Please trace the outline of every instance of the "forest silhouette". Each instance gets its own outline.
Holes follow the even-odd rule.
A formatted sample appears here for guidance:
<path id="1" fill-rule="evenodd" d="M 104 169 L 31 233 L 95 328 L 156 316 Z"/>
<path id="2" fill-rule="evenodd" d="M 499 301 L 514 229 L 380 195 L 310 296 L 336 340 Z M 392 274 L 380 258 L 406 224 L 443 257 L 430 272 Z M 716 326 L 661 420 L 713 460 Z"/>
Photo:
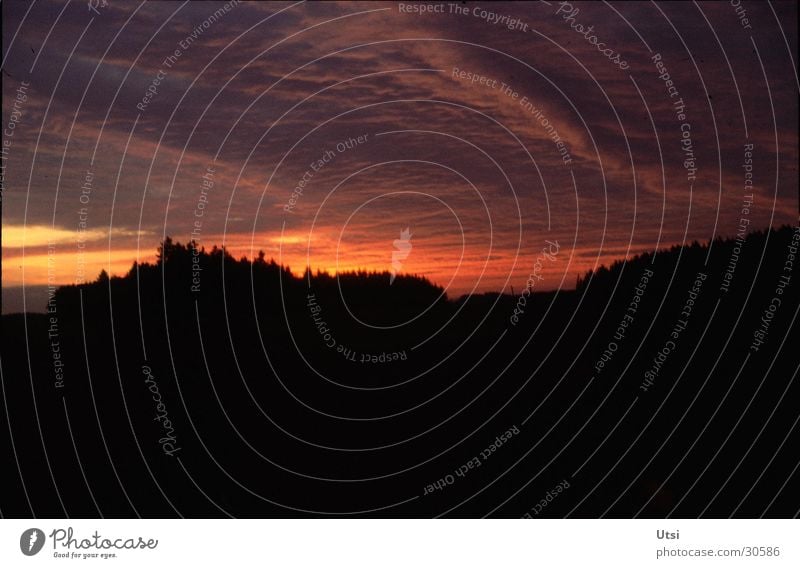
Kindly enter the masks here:
<path id="1" fill-rule="evenodd" d="M 121 278 L 103 274 L 90 284 L 59 287 L 48 302 L 48 313 L 4 315 L 2 329 L 3 435 L 4 452 L 18 461 L 6 464 L 3 516 L 72 517 L 169 517 L 362 515 L 420 517 L 436 515 L 521 517 L 564 478 L 570 486 L 538 516 L 714 516 L 794 516 L 797 505 L 771 499 L 794 471 L 799 438 L 791 423 L 800 411 L 800 389 L 794 380 L 799 359 L 795 321 L 799 298 L 795 276 L 777 293 L 797 228 L 787 226 L 748 234 L 745 240 L 722 239 L 645 253 L 580 276 L 574 289 L 518 295 L 491 293 L 451 298 L 423 276 L 370 272 L 295 274 L 263 256 L 236 259 L 223 248 L 206 249 L 165 239 L 155 263 L 136 264 Z M 466 463 L 513 426 L 519 430 L 476 469 L 431 494 L 424 489 Z M 775 297 L 781 298 L 757 347 L 753 344 Z M 517 324 L 509 320 L 521 304 Z"/>

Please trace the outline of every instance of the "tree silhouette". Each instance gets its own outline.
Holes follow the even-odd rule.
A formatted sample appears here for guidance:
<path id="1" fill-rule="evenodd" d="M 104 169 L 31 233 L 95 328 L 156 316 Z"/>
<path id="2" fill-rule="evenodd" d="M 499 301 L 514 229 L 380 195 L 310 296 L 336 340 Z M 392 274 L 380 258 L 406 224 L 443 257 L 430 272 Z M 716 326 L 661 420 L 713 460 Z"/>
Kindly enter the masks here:
<path id="1" fill-rule="evenodd" d="M 726 478 L 731 480 L 704 515 L 727 517 L 752 486 L 736 516 L 759 514 L 797 464 L 789 442 L 779 447 L 800 405 L 800 393 L 790 378 L 798 362 L 797 336 L 792 317 L 799 303 L 796 282 L 786 288 L 759 352 L 750 348 L 782 275 L 794 229 L 786 227 L 748 235 L 727 293 L 719 288 L 736 242 L 720 238 L 706 246 L 698 243 L 645 253 L 578 276 L 575 289 L 531 294 L 516 327 L 508 324 L 519 297 L 494 293 L 452 299 L 426 278 L 399 273 L 390 286 L 390 273 L 361 270 L 334 274 L 308 269 L 298 276 L 260 251 L 253 260 L 232 258 L 223 247 L 199 248 L 164 238 L 154 263 L 135 263 L 125 276 L 110 278 L 104 270 L 93 284 L 59 287 L 55 296 L 56 314 L 3 316 L 2 375 L 14 448 L 36 516 L 63 517 L 62 498 L 73 516 L 106 516 L 176 516 L 197 516 L 297 516 L 302 514 L 253 497 L 267 494 L 309 510 L 344 511 L 422 494 L 422 487 L 465 464 L 511 424 L 520 425 L 520 435 L 493 459 L 448 489 L 462 516 L 481 516 L 508 497 L 483 488 L 507 469 L 506 480 L 521 491 L 494 514 L 518 517 L 590 456 L 594 456 L 546 515 L 595 516 L 605 511 L 605 501 L 587 492 L 608 473 L 603 486 L 622 496 L 608 516 L 663 516 L 675 507 L 677 516 L 698 516 Z M 16 467 L 11 467 L 0 507 L 7 516 L 31 514 Z M 178 444 L 180 463 L 161 449 L 165 432 L 143 370 L 152 376 Z M 647 392 L 639 388 L 679 319 L 687 323 Z M 427 495 L 375 515 L 428 516 L 442 507 Z M 681 315 L 698 272 L 708 274 L 688 317 Z M 794 516 L 796 502 L 773 502 L 766 516 Z M 624 319 L 646 271 L 653 272 L 630 320 Z M 331 484 L 286 471 L 328 479 L 370 479 L 374 481 Z M 752 443 L 765 427 L 773 441 Z M 378 447 L 383 450 L 357 452 L 327 450 Z M 709 460 L 722 446 L 737 450 Z M 54 341 L 63 367 L 54 366 Z M 752 448 L 735 471 L 742 449 Z M 206 495 L 185 478 L 187 470 Z"/>

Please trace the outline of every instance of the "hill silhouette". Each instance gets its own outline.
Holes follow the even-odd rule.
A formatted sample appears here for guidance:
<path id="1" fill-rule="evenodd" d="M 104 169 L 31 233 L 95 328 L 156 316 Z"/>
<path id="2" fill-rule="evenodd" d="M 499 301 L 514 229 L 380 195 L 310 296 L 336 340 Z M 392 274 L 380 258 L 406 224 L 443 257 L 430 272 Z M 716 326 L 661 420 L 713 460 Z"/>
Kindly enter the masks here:
<path id="1" fill-rule="evenodd" d="M 89 285 L 59 287 L 48 303 L 48 313 L 3 316 L 2 358 L 4 450 L 18 461 L 8 466 L 0 507 L 5 516 L 80 517 L 247 516 L 256 517 L 358 514 L 368 516 L 524 516 L 564 479 L 570 486 L 536 515 L 549 517 L 712 516 L 794 516 L 799 504 L 789 489 L 796 484 L 798 395 L 797 276 L 785 268 L 799 229 L 784 227 L 752 233 L 740 240 L 720 239 L 643 254 L 581 275 L 575 289 L 520 295 L 484 294 L 452 299 L 424 277 L 375 272 L 295 274 L 261 255 L 237 260 L 225 250 L 164 240 L 155 263 L 135 264 L 124 278 L 102 275 Z M 771 501 L 780 487 L 786 498 Z"/>

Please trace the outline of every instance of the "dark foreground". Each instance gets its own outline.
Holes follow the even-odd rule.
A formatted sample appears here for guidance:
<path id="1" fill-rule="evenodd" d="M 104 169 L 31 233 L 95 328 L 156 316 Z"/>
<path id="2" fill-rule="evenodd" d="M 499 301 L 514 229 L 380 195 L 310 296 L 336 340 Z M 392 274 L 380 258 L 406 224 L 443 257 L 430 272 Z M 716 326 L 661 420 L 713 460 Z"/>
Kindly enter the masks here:
<path id="1" fill-rule="evenodd" d="M 387 274 L 354 274 L 338 281 L 324 275 L 298 279 L 272 263 L 237 261 L 217 249 L 194 258 L 191 249 L 168 243 L 158 265 L 139 265 L 126 277 L 59 289 L 49 304 L 52 314 L 3 316 L 0 449 L 4 458 L 0 511 L 5 517 L 172 517 L 352 515 L 404 517 L 456 516 L 541 517 L 791 517 L 798 513 L 798 419 L 800 412 L 797 257 L 788 262 L 799 233 L 786 229 L 750 235 L 733 263 L 735 241 L 688 246 L 641 257 L 586 276 L 574 291 L 533 294 L 523 302 L 509 295 L 486 295 L 450 300 L 423 278 L 399 277 L 390 287 Z"/>

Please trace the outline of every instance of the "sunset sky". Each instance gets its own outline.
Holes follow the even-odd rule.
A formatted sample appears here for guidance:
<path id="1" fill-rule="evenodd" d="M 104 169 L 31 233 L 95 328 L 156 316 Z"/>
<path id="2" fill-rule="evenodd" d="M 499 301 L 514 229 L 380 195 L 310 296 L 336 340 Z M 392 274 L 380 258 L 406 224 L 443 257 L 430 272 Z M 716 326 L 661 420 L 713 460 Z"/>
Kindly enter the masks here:
<path id="1" fill-rule="evenodd" d="M 151 261 L 162 237 L 226 246 L 236 257 L 262 251 L 300 273 L 305 266 L 333 271 L 359 268 L 390 270 L 400 231 L 409 227 L 412 247 L 400 271 L 426 275 L 454 295 L 477 291 L 522 289 L 546 240 L 559 242 L 559 254 L 543 267 L 542 289 L 574 286 L 576 275 L 599 264 L 682 242 L 734 236 L 743 212 L 745 144 L 753 144 L 753 205 L 746 217 L 752 230 L 798 221 L 796 3 L 743 2 L 747 23 L 730 3 L 491 3 L 428 3 L 429 13 L 412 12 L 404 3 L 295 3 L 63 2 L 3 2 L 3 120 L 2 287 L 18 287 L 92 280 L 101 269 L 123 275 L 135 260 Z M 685 167 L 689 143 L 696 163 Z M 20 309 L 4 299 L 3 311 Z"/>

